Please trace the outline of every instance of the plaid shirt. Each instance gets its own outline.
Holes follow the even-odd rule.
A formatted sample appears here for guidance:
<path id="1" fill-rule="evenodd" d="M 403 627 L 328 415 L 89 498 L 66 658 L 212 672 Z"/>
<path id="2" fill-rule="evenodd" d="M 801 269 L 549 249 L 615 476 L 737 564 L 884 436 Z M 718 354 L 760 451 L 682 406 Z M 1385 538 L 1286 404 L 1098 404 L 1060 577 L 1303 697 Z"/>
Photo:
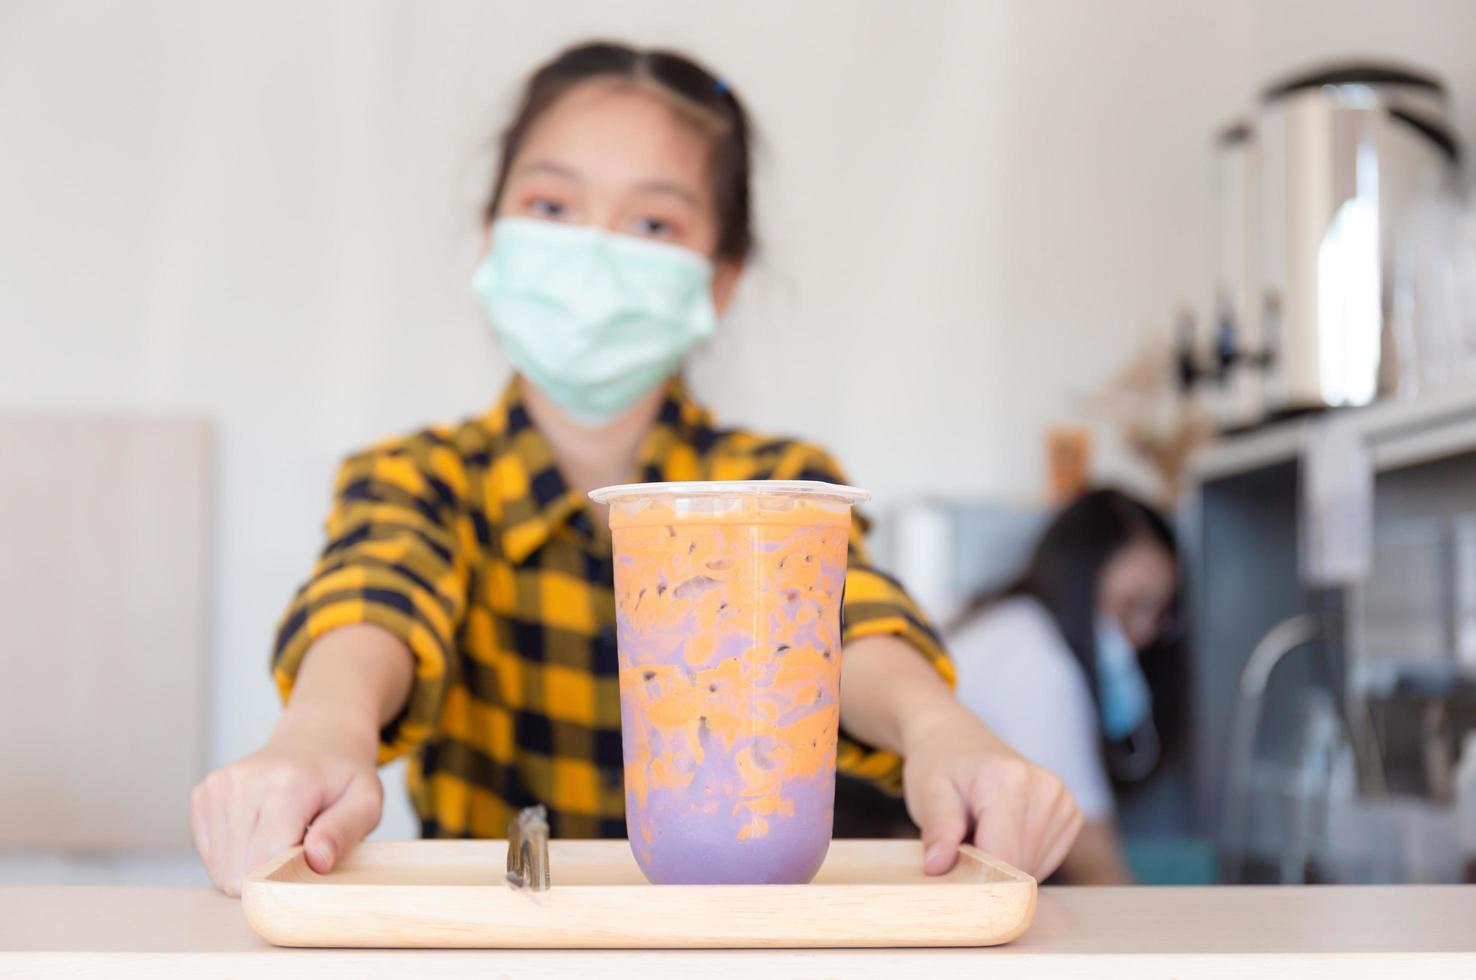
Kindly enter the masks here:
<path id="1" fill-rule="evenodd" d="M 386 442 L 348 459 L 341 468 L 320 559 L 281 621 L 274 657 L 274 678 L 285 701 L 305 652 L 324 633 L 346 624 L 369 623 L 385 628 L 405 642 L 416 661 L 407 707 L 382 733 L 380 762 L 409 753 L 408 786 L 426 837 L 501 837 L 518 808 L 540 802 L 548 806 L 552 833 L 564 837 L 626 836 L 610 534 L 562 479 L 547 443 L 531 420 L 513 383 L 496 406 L 482 418 Z M 640 481 L 799 479 L 844 483 L 840 468 L 821 450 L 805 443 L 716 428 L 675 381 L 637 457 Z M 896 635 L 905 639 L 952 681 L 952 669 L 933 630 L 896 582 L 869 566 L 859 520 L 853 526 L 843 617 L 845 643 L 869 635 Z M 900 774 L 900 759 L 841 738 L 838 763 L 843 770 L 894 788 Z"/>

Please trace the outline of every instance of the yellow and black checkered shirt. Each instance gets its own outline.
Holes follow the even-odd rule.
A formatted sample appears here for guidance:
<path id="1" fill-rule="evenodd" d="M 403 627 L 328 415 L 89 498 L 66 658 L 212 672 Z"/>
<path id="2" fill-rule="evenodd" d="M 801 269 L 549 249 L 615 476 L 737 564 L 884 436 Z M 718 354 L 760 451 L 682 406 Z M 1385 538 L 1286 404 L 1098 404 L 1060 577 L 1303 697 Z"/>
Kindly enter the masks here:
<path id="1" fill-rule="evenodd" d="M 518 808 L 540 802 L 548 807 L 552 833 L 562 837 L 625 837 L 611 537 L 559 475 L 548 444 L 530 420 L 515 383 L 503 397 L 485 417 L 392 440 L 349 458 L 340 469 L 320 559 L 281 621 L 274 657 L 274 678 L 285 701 L 305 652 L 320 635 L 346 624 L 371 623 L 387 629 L 405 642 L 417 661 L 407 708 L 382 732 L 381 762 L 410 752 L 408 787 L 426 837 L 501 837 Z M 826 453 L 806 443 L 720 429 L 675 381 L 638 455 L 639 481 L 806 479 L 843 483 L 842 473 Z M 843 613 L 844 641 L 883 633 L 903 637 L 952 681 L 952 669 L 932 628 L 896 582 L 869 566 L 859 520 L 854 525 Z M 895 787 L 900 760 L 842 738 L 839 765 L 848 772 Z"/>

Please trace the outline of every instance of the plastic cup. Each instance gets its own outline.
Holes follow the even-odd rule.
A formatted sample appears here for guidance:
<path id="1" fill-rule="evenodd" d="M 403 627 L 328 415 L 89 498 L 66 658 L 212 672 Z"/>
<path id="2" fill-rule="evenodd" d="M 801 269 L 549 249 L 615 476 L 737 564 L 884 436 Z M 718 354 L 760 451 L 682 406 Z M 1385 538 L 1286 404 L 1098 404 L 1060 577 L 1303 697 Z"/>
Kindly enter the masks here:
<path id="1" fill-rule="evenodd" d="M 597 489 L 590 498 L 608 505 L 613 542 L 627 826 L 634 857 L 652 883 L 808 883 L 826 855 L 832 828 L 836 750 L 839 724 L 840 622 L 852 505 L 869 498 L 865 490 L 809 481 L 746 481 L 630 485 Z"/>

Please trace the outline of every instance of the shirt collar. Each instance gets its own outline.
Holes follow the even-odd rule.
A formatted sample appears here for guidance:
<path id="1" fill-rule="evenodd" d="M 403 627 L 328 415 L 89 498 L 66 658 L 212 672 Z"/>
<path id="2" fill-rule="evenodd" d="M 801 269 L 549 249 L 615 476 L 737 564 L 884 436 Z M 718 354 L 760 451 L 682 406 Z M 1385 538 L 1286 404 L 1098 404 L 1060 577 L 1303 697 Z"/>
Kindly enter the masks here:
<path id="1" fill-rule="evenodd" d="M 488 512 L 496 522 L 504 557 L 520 565 L 562 527 L 570 526 L 592 543 L 608 537 L 607 532 L 595 528 L 588 503 L 569 487 L 556 465 L 550 445 L 529 416 L 517 379 L 513 377 L 484 421 L 495 446 L 487 479 Z M 701 455 L 712 443 L 711 415 L 691 399 L 681 378 L 671 379 L 654 422 L 643 438 L 629 482 L 665 482 L 702 479 Z"/>

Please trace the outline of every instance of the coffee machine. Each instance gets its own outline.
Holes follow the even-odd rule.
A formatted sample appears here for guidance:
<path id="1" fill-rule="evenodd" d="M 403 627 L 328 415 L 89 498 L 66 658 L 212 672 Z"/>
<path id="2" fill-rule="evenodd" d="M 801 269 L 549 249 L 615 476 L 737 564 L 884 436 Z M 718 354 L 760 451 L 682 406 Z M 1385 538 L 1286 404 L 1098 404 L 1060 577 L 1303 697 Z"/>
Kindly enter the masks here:
<path id="1" fill-rule="evenodd" d="M 1398 377 L 1397 350 L 1390 321 L 1395 251 L 1408 214 L 1423 195 L 1458 184 L 1462 153 L 1452 133 L 1446 87 L 1432 74 L 1388 65 L 1341 63 L 1294 75 L 1266 87 L 1254 115 L 1217 133 L 1214 151 L 1214 308 L 1210 321 L 1211 366 L 1199 376 L 1215 379 L 1216 416 L 1222 428 L 1232 429 L 1311 410 L 1367 404 L 1392 390 Z"/>

